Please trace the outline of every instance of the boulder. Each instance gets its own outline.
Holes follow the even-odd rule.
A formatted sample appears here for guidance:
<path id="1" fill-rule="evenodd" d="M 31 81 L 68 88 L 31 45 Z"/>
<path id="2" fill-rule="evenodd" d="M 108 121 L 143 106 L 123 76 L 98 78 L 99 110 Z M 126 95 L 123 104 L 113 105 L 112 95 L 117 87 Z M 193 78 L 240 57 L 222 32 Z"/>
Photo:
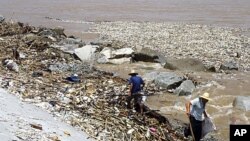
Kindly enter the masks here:
<path id="1" fill-rule="evenodd" d="M 115 49 L 112 48 L 107 47 L 103 48 L 103 49 L 99 54 L 97 60 L 98 63 L 103 64 L 110 62 L 109 61 L 109 57 L 110 59 L 112 55 L 112 51 Z"/>
<path id="2" fill-rule="evenodd" d="M 148 49 L 150 48 L 145 48 L 141 49 L 142 50 L 136 52 L 133 57 L 133 61 L 137 61 L 150 62 L 155 62 L 163 64 L 166 62 L 166 58 L 160 53 L 154 50 Z"/>
<path id="3" fill-rule="evenodd" d="M 91 60 L 94 55 L 94 54 L 96 50 L 99 46 L 91 45 L 87 45 L 81 48 L 78 48 L 74 50 L 74 54 L 82 61 L 87 61 Z"/>
<path id="4" fill-rule="evenodd" d="M 101 64 L 105 63 L 120 64 L 127 63 L 131 61 L 131 57 L 134 52 L 133 49 L 129 48 L 125 48 L 114 50 L 113 48 L 105 47 L 99 54 L 97 60 L 98 63 L 103 63 Z"/>
<path id="5" fill-rule="evenodd" d="M 250 96 L 237 96 L 234 100 L 233 102 L 233 106 L 239 109 L 245 110 L 246 111 L 250 111 Z"/>
<path id="6" fill-rule="evenodd" d="M 0 17 L 0 23 L 2 23 L 5 19 L 1 14 Z"/>
<path id="7" fill-rule="evenodd" d="M 105 55 L 101 54 L 100 53 L 97 59 L 97 63 L 101 64 L 105 64 L 109 62 L 109 60 Z"/>
<path id="8" fill-rule="evenodd" d="M 181 70 L 198 71 L 207 71 L 207 70 L 203 63 L 199 60 L 192 58 L 184 58 L 182 59 L 171 59 L 167 60 L 164 66 L 164 68 L 172 70 Z"/>
<path id="9" fill-rule="evenodd" d="M 222 64 L 221 63 L 220 70 L 238 70 L 239 68 L 237 63 L 233 61 L 228 61 L 230 62 L 226 62 Z"/>
<path id="10" fill-rule="evenodd" d="M 181 84 L 184 79 L 184 77 L 182 76 L 178 76 L 177 74 L 170 72 L 149 72 L 151 73 L 147 73 L 142 77 L 146 80 L 148 81 L 152 81 L 157 85 L 155 86 L 161 87 L 165 89 L 173 89 L 177 87 Z"/>
<path id="11" fill-rule="evenodd" d="M 195 86 L 191 80 L 187 80 L 183 82 L 182 82 L 180 86 L 174 91 L 174 93 L 180 96 L 184 96 L 191 95 L 193 91 L 195 88 Z"/>
<path id="12" fill-rule="evenodd" d="M 112 51 L 112 58 L 119 58 L 128 56 L 132 56 L 132 55 L 134 52 L 135 51 L 131 48 L 122 48 L 120 49 L 119 49 Z"/>
<path id="13" fill-rule="evenodd" d="M 103 55 L 107 58 L 107 59 L 112 58 L 112 53 L 114 49 L 112 48 L 106 47 L 99 53 Z"/>
<path id="14" fill-rule="evenodd" d="M 126 57 L 122 58 L 114 59 L 109 59 L 109 63 L 113 64 L 117 64 L 117 65 L 126 63 L 130 63 L 131 59 L 131 57 L 126 58 Z"/>

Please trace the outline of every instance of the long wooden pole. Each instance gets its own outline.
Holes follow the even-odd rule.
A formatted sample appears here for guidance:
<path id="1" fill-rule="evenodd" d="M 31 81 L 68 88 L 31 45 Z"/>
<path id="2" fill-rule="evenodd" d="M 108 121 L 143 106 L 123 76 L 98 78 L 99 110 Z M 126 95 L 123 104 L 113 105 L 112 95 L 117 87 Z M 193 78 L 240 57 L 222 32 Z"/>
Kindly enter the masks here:
<path id="1" fill-rule="evenodd" d="M 192 125 L 190 118 L 191 115 L 189 115 L 188 119 L 189 117 L 190 127 L 191 134 L 192 136 L 194 141 L 195 141 L 195 137 L 193 132 Z"/>

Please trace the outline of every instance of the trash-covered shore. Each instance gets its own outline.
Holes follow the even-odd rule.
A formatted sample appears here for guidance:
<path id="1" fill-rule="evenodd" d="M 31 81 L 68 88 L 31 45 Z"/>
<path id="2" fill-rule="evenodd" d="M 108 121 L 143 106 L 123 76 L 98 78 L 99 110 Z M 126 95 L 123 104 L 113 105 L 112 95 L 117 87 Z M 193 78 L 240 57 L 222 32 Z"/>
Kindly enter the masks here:
<path id="1" fill-rule="evenodd" d="M 176 141 L 177 140 L 185 140 L 182 131 L 185 124 L 174 121 L 178 124 L 173 127 L 168 117 L 163 117 L 158 113 L 148 107 L 145 120 L 141 115 L 136 112 L 132 113 L 132 117 L 128 118 L 128 112 L 126 108 L 125 96 L 128 92 L 127 81 L 112 74 L 96 69 L 91 62 L 81 61 L 73 54 L 59 49 L 54 45 L 67 45 L 73 48 L 79 48 L 86 44 L 72 36 L 67 37 L 61 28 L 50 29 L 41 27 L 37 28 L 21 23 L 14 23 L 2 22 L 0 25 L 0 49 L 1 53 L 0 57 L 2 62 L 1 69 L 1 86 L 25 101 L 32 103 L 45 109 L 56 116 L 75 127 L 79 128 L 88 134 L 92 138 L 98 140 L 162 140 Z M 149 94 L 157 94 L 161 91 L 151 83 L 147 87 Z"/>
<path id="2" fill-rule="evenodd" d="M 249 33 L 250 29 L 220 27 L 204 25 L 192 24 L 159 22 L 129 22 L 119 21 L 115 22 L 101 22 L 96 24 L 90 31 L 100 33 L 102 42 L 120 41 L 123 46 L 130 47 L 136 49 L 141 49 L 149 48 L 157 51 L 163 53 L 165 57 L 170 58 L 195 58 L 202 61 L 205 65 L 210 67 L 213 66 L 218 70 L 222 64 L 234 64 L 240 70 L 249 71 L 250 67 L 249 56 L 248 51 L 249 53 L 250 40 L 249 36 L 243 34 L 245 33 Z"/>

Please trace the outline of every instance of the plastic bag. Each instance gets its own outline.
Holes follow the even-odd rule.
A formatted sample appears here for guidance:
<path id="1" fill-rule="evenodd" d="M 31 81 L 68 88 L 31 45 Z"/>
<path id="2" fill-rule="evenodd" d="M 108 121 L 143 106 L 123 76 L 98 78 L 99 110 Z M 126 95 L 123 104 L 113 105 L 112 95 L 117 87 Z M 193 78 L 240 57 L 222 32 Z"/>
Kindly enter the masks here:
<path id="1" fill-rule="evenodd" d="M 209 133 L 216 130 L 216 128 L 214 124 L 211 119 L 212 118 L 206 117 L 203 122 L 202 125 L 202 139 L 204 137 Z"/>

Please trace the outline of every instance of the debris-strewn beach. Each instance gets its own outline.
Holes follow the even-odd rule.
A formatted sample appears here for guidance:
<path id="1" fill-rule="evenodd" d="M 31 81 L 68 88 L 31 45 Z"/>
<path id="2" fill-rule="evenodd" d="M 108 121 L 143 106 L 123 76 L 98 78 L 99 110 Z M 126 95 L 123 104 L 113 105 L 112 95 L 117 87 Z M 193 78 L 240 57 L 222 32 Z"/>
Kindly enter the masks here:
<path id="1" fill-rule="evenodd" d="M 63 28 L 34 27 L 20 22 L 8 22 L 3 17 L 0 21 L 0 57 L 1 61 L 0 80 L 1 87 L 26 102 L 31 103 L 46 110 L 52 115 L 66 123 L 86 133 L 91 140 L 130 140 L 161 141 L 192 140 L 183 136 L 183 130 L 187 125 L 187 123 L 167 115 L 172 110 L 179 113 L 185 113 L 185 103 L 192 97 L 196 96 L 204 91 L 208 91 L 214 99 L 208 109 L 214 114 L 213 119 L 219 121 L 217 117 L 226 116 L 231 117 L 246 124 L 248 120 L 247 106 L 242 99 L 249 99 L 245 93 L 237 95 L 230 93 L 218 95 L 217 91 L 227 91 L 225 80 L 239 80 L 236 75 L 250 71 L 249 60 L 250 38 L 242 33 L 250 31 L 248 29 L 215 27 L 211 26 L 192 24 L 178 24 L 158 22 L 94 22 L 88 33 L 96 33 L 101 36 L 87 44 L 81 39 L 72 35 L 66 35 Z M 137 70 L 141 72 L 147 83 L 146 90 L 150 97 L 162 97 L 169 95 L 176 99 L 167 99 L 175 103 L 165 101 L 163 110 L 155 109 L 146 103 L 144 104 L 145 115 L 139 114 L 136 108 L 131 112 L 127 110 L 126 98 L 129 88 L 126 80 L 120 75 L 130 70 L 137 65 Z M 203 140 L 222 140 L 217 136 L 228 131 L 228 120 L 227 124 L 223 125 L 223 130 L 219 130 L 216 136 L 210 134 Z M 38 140 L 48 135 L 32 132 L 31 139 Z M 233 115 L 238 112 L 235 108 L 243 110 L 243 120 Z M 19 140 L 25 140 L 24 132 L 20 132 L 23 137 L 15 135 Z M 118 68 L 125 72 L 118 72 L 112 71 L 111 67 Z M 240 90 L 243 85 L 248 83 L 248 79 L 239 84 Z M 40 124 L 32 127 L 41 129 L 46 125 Z M 156 106 L 161 101 L 152 101 Z M 57 140 L 64 140 L 63 137 L 57 136 Z M 223 102 L 223 97 L 229 98 Z M 206 75 L 210 76 L 209 80 Z M 103 65 L 103 67 L 95 67 Z"/>
<path id="2" fill-rule="evenodd" d="M 126 80 L 118 77 L 112 73 L 108 73 L 100 70 L 96 70 L 91 62 L 81 61 L 75 54 L 71 54 L 70 51 L 60 50 L 59 46 L 67 47 L 75 49 L 83 48 L 85 44 L 79 39 L 73 36 L 69 36 L 65 35 L 62 28 L 51 29 L 42 27 L 38 28 L 21 23 L 2 22 L 0 25 L 0 30 L 1 70 L 1 86 L 24 101 L 34 104 L 46 110 L 61 120 L 85 132 L 91 139 L 102 140 L 184 140 L 182 133 L 183 127 L 181 123 L 176 122 L 170 123 L 168 118 L 161 115 L 148 107 L 145 107 L 146 113 L 146 119 L 142 120 L 141 115 L 136 112 L 131 113 L 132 118 L 128 118 L 128 112 L 126 106 L 126 97 L 128 88 Z M 152 94 L 157 94 L 160 90 L 152 84 L 148 86 L 148 92 Z M 29 136 L 33 140 L 38 140 L 42 138 L 37 138 L 33 137 L 39 134 L 35 133 Z M 41 124 L 38 128 L 41 130 L 46 125 Z M 26 139 L 26 137 L 19 137 L 20 140 Z M 61 136 L 57 140 L 63 140 Z M 24 132 L 19 134 L 26 134 Z"/>

